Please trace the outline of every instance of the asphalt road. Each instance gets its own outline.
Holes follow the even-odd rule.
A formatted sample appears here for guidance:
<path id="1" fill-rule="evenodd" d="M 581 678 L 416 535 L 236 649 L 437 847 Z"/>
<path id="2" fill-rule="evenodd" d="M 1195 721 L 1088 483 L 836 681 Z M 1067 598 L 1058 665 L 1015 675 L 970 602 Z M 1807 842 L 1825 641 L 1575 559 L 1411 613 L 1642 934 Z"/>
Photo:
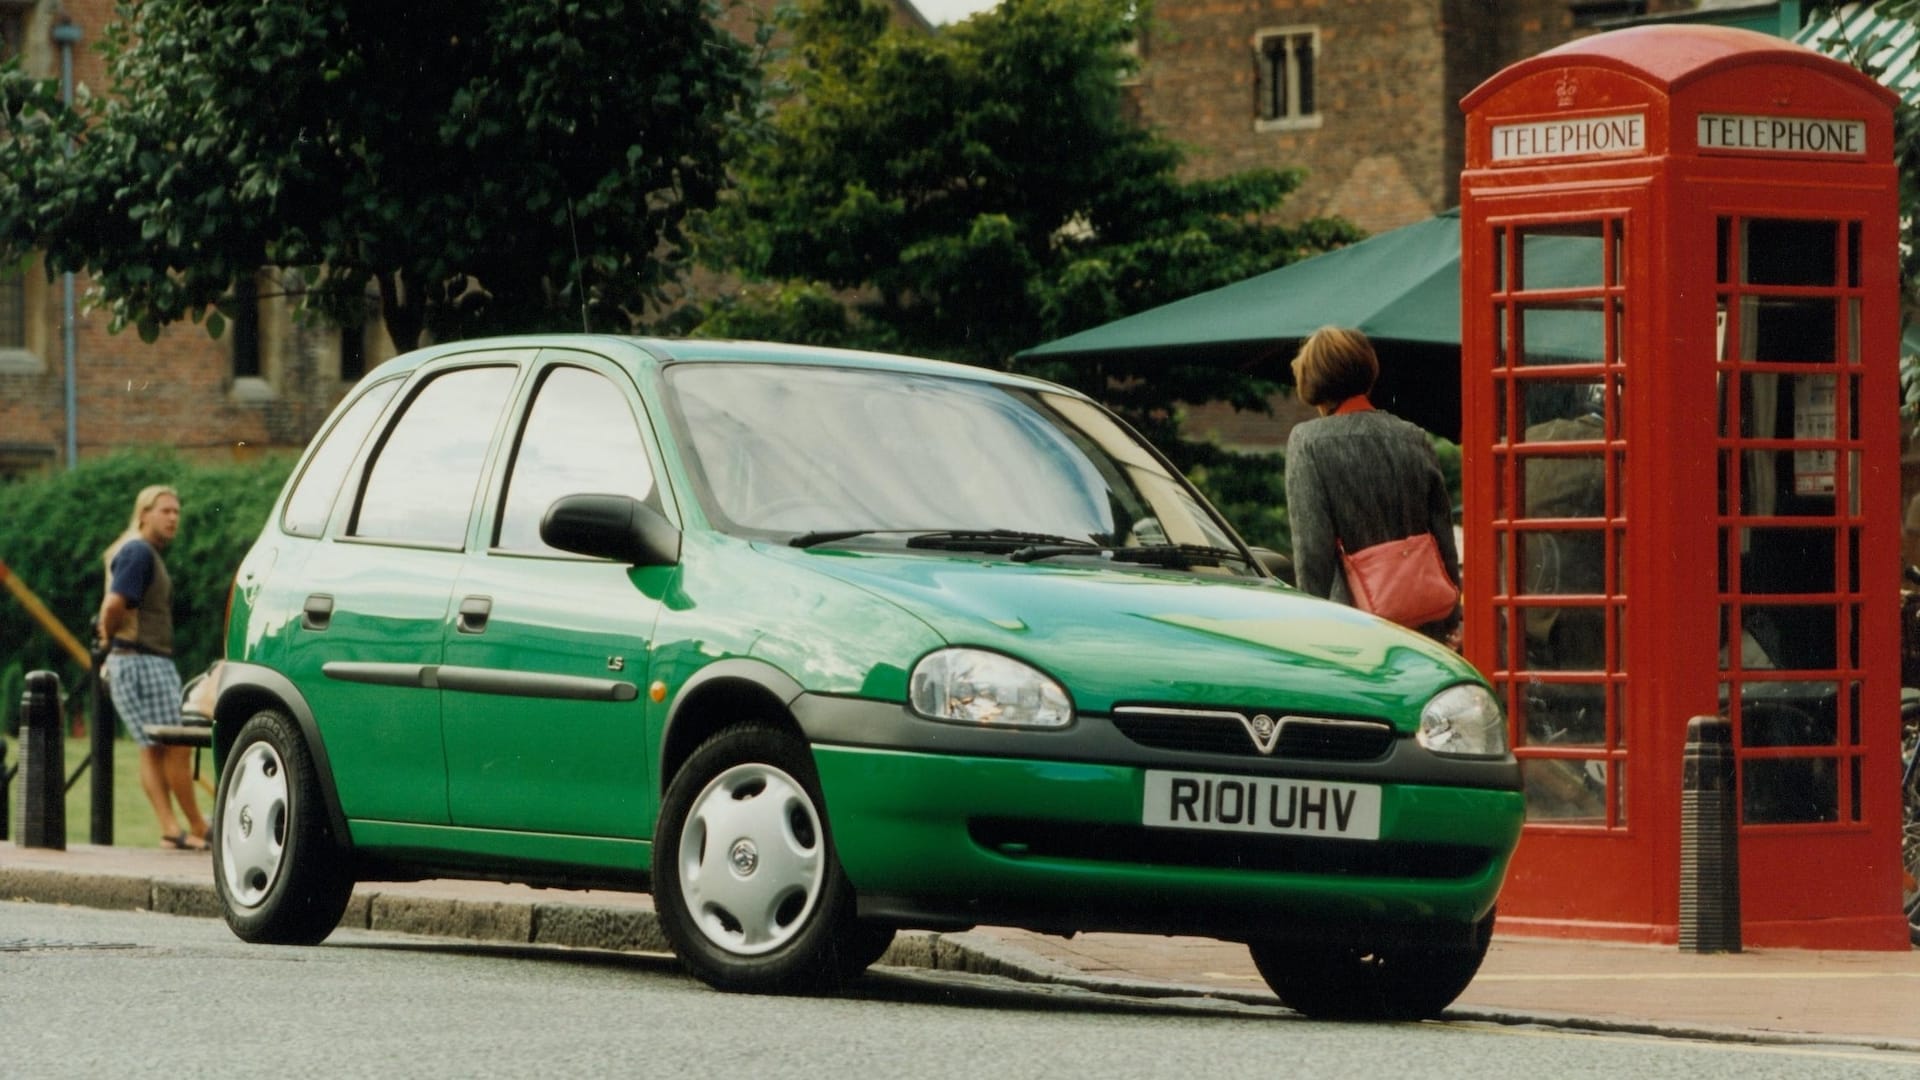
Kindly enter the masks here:
<path id="1" fill-rule="evenodd" d="M 1913 1077 L 1920 1057 L 1833 1047 L 1758 1046 L 1452 1023 L 1351 1025 L 1313 1023 L 1277 1008 L 1195 1000 L 1146 1000 L 951 973 L 890 970 L 870 975 L 846 998 L 804 999 L 721 995 L 683 976 L 666 956 L 473 943 L 342 930 L 321 947 L 301 949 L 246 946 L 213 920 L 0 902 L 0 1074 L 11 1078 L 164 1077 L 461 1077 L 528 1076 L 964 1077 L 968 1078 L 1283 1077 L 1740 1077 Z"/>

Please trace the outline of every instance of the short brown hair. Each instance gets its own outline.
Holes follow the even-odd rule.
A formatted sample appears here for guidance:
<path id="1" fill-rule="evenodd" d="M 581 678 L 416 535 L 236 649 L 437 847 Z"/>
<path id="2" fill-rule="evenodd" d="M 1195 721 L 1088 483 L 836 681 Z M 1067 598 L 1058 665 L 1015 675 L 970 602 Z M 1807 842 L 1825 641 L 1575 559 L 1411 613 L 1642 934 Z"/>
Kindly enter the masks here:
<path id="1" fill-rule="evenodd" d="M 1370 393 L 1379 375 L 1378 359 L 1368 338 L 1358 330 L 1328 326 L 1318 330 L 1302 344 L 1293 362 L 1297 394 L 1306 404 L 1314 406 L 1336 406 L 1349 398 Z"/>

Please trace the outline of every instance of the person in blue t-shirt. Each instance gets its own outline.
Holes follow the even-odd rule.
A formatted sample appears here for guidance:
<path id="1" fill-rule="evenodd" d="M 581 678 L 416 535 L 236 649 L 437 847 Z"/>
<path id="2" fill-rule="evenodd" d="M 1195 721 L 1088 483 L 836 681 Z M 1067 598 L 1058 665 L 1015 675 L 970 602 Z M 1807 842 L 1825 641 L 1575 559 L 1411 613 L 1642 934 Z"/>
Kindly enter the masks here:
<path id="1" fill-rule="evenodd" d="M 170 577 L 160 554 L 176 537 L 182 508 L 175 490 L 158 484 L 138 493 L 129 529 L 105 552 L 106 589 L 96 628 L 100 645 L 108 651 L 105 672 L 112 701 L 126 729 L 140 748 L 140 784 L 158 819 L 164 846 L 185 850 L 206 850 L 208 824 L 199 807 L 191 773 L 190 748 L 156 743 L 147 732 L 151 726 L 179 724 L 181 715 L 181 683 L 172 658 L 173 636 Z M 173 808 L 176 802 L 187 823 L 183 830 Z"/>

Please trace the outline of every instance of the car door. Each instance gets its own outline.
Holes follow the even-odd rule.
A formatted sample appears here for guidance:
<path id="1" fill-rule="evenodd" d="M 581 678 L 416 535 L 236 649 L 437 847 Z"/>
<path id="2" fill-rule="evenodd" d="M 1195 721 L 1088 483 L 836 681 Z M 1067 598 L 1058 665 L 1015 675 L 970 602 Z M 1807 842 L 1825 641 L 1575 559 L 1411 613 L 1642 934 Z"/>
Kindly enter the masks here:
<path id="1" fill-rule="evenodd" d="M 539 540 L 539 521 L 555 498 L 574 493 L 626 494 L 664 511 L 653 433 L 631 378 L 608 361 L 582 353 L 547 349 L 542 355 L 492 487 L 482 527 L 486 542 L 463 557 L 441 671 L 452 821 L 461 826 L 626 839 L 650 838 L 654 816 L 645 696 L 651 635 L 674 567 L 638 568 L 556 551 Z"/>
<path id="2" fill-rule="evenodd" d="M 345 814 L 356 821 L 445 824 L 448 819 L 440 698 L 432 677 L 440 663 L 451 595 L 467 545 L 484 468 L 524 362 L 532 352 L 470 354 L 423 372 L 402 393 L 402 402 L 372 441 L 363 466 L 350 474 L 351 491 L 334 514 L 334 532 L 308 552 L 288 614 L 298 622 L 290 637 L 288 669 L 315 715 Z"/>

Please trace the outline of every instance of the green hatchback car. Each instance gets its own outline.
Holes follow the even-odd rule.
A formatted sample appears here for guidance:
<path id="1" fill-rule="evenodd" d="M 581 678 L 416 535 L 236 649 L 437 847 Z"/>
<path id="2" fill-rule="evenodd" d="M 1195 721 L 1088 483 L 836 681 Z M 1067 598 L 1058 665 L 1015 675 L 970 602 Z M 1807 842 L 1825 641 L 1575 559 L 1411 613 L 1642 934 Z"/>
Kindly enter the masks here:
<path id="1" fill-rule="evenodd" d="M 913 358 L 778 345 L 569 335 L 460 342 L 402 355 L 365 376 L 309 448 L 236 576 L 213 739 L 220 775 L 212 845 L 218 894 L 230 927 L 248 942 L 317 943 L 337 925 L 355 881 L 453 876 L 651 892 L 662 929 L 691 973 L 727 991 L 829 991 L 879 959 L 900 928 L 1025 927 L 1047 932 L 1128 931 L 1242 940 L 1280 998 L 1311 1016 L 1408 1017 L 1438 1013 L 1469 983 L 1483 958 L 1524 809 L 1503 711 L 1477 672 L 1445 647 L 1352 609 L 1301 595 L 1280 582 L 1163 457 L 1087 396 L 1038 380 Z"/>

